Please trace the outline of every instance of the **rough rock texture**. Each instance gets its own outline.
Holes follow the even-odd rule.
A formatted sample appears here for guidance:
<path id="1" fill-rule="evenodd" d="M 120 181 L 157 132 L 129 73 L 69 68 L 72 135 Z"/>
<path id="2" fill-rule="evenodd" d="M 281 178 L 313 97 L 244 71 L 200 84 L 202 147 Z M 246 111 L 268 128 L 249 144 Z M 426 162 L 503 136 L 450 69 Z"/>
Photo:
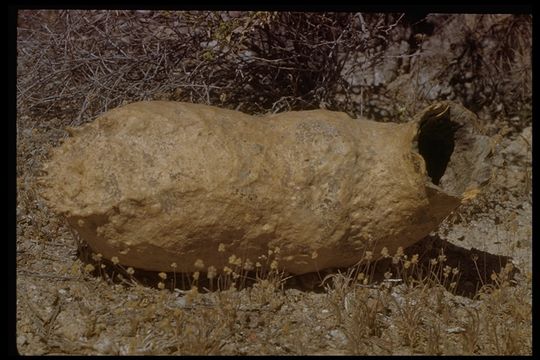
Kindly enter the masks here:
<path id="1" fill-rule="evenodd" d="M 330 267 L 349 266 L 360 260 L 367 249 L 377 252 L 385 245 L 392 252 L 398 247 L 411 245 L 436 228 L 442 219 L 460 204 L 463 194 L 469 195 L 489 178 L 490 141 L 487 137 L 474 134 L 474 115 L 458 104 L 445 102 L 432 105 L 406 124 L 379 123 L 363 119 L 353 119 L 344 113 L 321 110 L 290 112 L 258 117 L 210 106 L 175 102 L 154 101 L 133 103 L 107 112 L 91 123 L 71 131 L 73 136 L 53 151 L 50 161 L 45 166 L 42 194 L 54 210 L 61 213 L 93 250 L 108 258 L 117 256 L 121 264 L 150 270 L 171 271 L 173 261 L 178 265 L 177 271 L 196 271 L 195 261 L 200 260 L 221 270 L 232 254 L 253 263 L 270 249 L 280 248 L 279 266 L 290 273 L 306 273 Z M 217 251 L 221 243 L 225 245 L 225 252 Z"/>

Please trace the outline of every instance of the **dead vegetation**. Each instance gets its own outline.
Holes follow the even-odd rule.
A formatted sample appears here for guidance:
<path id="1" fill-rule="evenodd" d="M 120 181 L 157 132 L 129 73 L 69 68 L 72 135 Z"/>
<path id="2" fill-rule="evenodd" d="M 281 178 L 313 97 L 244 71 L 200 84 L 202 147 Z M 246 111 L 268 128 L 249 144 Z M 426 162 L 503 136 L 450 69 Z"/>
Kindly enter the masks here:
<path id="1" fill-rule="evenodd" d="M 168 273 L 145 272 L 105 260 L 81 247 L 61 219 L 51 214 L 37 193 L 35 179 L 48 150 L 66 136 L 64 126 L 83 124 L 100 113 L 125 102 L 160 99 L 200 102 L 257 113 L 324 107 L 385 120 L 402 121 L 432 99 L 456 99 L 481 114 L 486 134 L 500 134 L 500 143 L 508 150 L 522 130 L 531 124 L 531 16 L 502 15 L 444 15 L 415 20 L 404 14 L 240 13 L 149 11 L 20 11 L 18 21 L 17 116 L 17 346 L 21 354 L 358 354 L 528 355 L 532 353 L 532 276 L 530 270 L 530 250 L 505 247 L 496 254 L 520 258 L 518 272 L 507 258 L 488 254 L 496 248 L 490 244 L 482 251 L 469 251 L 433 238 L 373 263 L 370 253 L 355 267 L 293 277 L 279 271 L 279 250 L 269 249 L 268 257 L 248 266 L 231 257 L 227 268 L 218 271 L 206 263 L 197 274 L 176 273 L 174 264 Z M 466 226 L 465 240 L 482 224 L 489 224 L 482 242 L 530 243 L 528 217 L 513 218 L 508 214 L 530 212 L 530 182 L 511 187 L 506 177 L 510 163 L 525 164 L 516 173 L 530 169 L 529 147 L 504 155 L 500 168 L 501 180 L 494 181 L 489 191 L 447 220 L 446 227 Z"/>
<path id="2" fill-rule="evenodd" d="M 32 353 L 111 354 L 172 354 L 181 355 L 242 354 L 312 354 L 327 351 L 359 355 L 374 354 L 528 354 L 532 346 L 530 334 L 531 317 L 530 276 L 516 285 L 511 277 L 512 263 L 492 275 L 493 283 L 485 286 L 472 298 L 456 295 L 456 284 L 448 279 L 459 281 L 459 268 L 448 269 L 444 256 L 429 259 L 428 272 L 421 270 L 417 253 L 410 256 L 399 251 L 388 259 L 394 263 L 398 277 L 387 270 L 384 281 L 376 282 L 368 269 L 374 265 L 368 260 L 370 253 L 355 267 L 328 275 L 321 281 L 324 291 L 310 293 L 286 286 L 287 276 L 275 269 L 249 286 L 236 287 L 243 279 L 234 271 L 222 274 L 230 288 L 212 291 L 200 286 L 185 290 L 171 290 L 159 285 L 169 278 L 165 273 L 157 274 L 157 286 L 142 285 L 137 278 L 137 271 L 128 274 L 125 282 L 118 275 L 118 264 L 101 262 L 99 254 L 95 257 L 102 271 L 98 272 L 76 259 L 72 267 L 56 275 L 57 279 L 64 275 L 62 286 L 52 287 L 36 281 L 19 284 L 21 294 L 18 346 Z M 34 300 L 40 290 L 47 306 L 39 306 Z M 189 274 L 191 284 L 199 281 L 199 273 Z M 110 274 L 116 274 L 116 282 Z"/>
<path id="3" fill-rule="evenodd" d="M 18 105 L 28 104 L 28 110 L 44 115 L 56 112 L 75 111 L 74 125 L 92 119 L 99 113 L 117 106 L 128 99 L 132 101 L 160 98 L 233 107 L 249 113 L 317 108 L 323 103 L 332 109 L 337 107 L 334 94 L 337 86 L 347 87 L 342 69 L 352 52 L 362 52 L 388 42 L 387 36 L 397 24 L 398 16 L 387 14 L 365 15 L 349 13 L 318 14 L 300 13 L 270 13 L 138 11 L 71 11 L 47 12 L 23 11 L 19 18 L 19 80 Z M 58 108 L 60 104 L 74 106 L 70 109 Z M 365 30 L 358 36 L 360 28 Z"/>

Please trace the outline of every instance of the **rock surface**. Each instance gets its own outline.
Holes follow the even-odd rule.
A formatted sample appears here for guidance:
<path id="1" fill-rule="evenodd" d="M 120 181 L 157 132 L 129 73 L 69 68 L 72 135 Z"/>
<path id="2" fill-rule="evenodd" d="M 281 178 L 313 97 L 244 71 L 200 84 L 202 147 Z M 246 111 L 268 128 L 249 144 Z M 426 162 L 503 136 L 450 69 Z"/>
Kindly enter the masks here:
<path id="1" fill-rule="evenodd" d="M 54 151 L 44 170 L 42 195 L 56 212 L 61 213 L 93 250 L 110 259 L 116 255 L 121 264 L 149 270 L 172 271 L 171 264 L 177 263 L 176 271 L 197 271 L 196 260 L 221 270 L 232 254 L 253 264 L 270 249 L 279 248 L 279 267 L 288 272 L 298 274 L 355 264 L 368 249 L 377 255 L 384 245 L 392 252 L 400 246 L 409 246 L 435 229 L 443 218 L 459 205 L 463 196 L 481 187 L 489 177 L 489 139 L 474 132 L 474 115 L 458 104 L 443 102 L 430 106 L 406 124 L 379 123 L 363 119 L 353 119 L 344 113 L 321 110 L 293 112 L 257 117 L 234 111 L 203 105 L 175 102 L 153 101 L 133 103 L 107 112 L 90 124 L 71 130 L 72 136 Z"/>

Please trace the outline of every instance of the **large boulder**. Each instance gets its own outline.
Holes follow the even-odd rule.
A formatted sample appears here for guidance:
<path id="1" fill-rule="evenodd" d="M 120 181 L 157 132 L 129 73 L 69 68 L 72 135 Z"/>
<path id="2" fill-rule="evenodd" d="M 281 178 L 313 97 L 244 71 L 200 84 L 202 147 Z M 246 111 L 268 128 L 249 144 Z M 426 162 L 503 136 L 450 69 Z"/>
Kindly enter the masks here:
<path id="1" fill-rule="evenodd" d="M 489 139 L 475 133 L 474 115 L 458 104 L 443 102 L 432 105 L 406 124 L 383 123 L 351 118 L 346 113 L 321 110 L 290 112 L 264 116 L 255 116 L 210 106 L 177 102 L 151 101 L 134 103 L 108 111 L 91 123 L 70 130 L 72 136 L 53 151 L 42 179 L 42 194 L 54 210 L 62 215 L 92 249 L 107 258 L 117 257 L 121 264 L 149 270 L 172 271 L 171 264 L 177 263 L 176 271 L 197 271 L 196 261 L 222 269 L 232 255 L 254 263 L 270 249 L 279 248 L 279 267 L 290 273 L 300 274 L 332 267 L 350 266 L 360 260 L 368 249 L 376 255 L 385 246 L 390 251 L 410 245 L 429 234 L 461 201 L 463 196 L 480 187 L 489 177 Z"/>

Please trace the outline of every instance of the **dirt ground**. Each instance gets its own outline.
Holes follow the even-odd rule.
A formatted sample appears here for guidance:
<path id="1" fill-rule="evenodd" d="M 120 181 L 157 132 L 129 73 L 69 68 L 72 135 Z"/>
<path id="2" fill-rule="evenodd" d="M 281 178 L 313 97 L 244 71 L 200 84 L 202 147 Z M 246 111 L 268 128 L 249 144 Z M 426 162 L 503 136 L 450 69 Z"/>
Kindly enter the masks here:
<path id="1" fill-rule="evenodd" d="M 470 75 L 466 68 L 450 67 L 451 73 L 440 72 L 439 64 L 469 56 L 458 45 L 462 38 L 475 36 L 469 29 L 485 33 L 484 62 L 490 49 L 497 48 L 497 26 L 514 24 L 505 36 L 515 37 L 512 60 L 530 72 L 532 67 L 525 50 L 530 39 L 518 31 L 524 19 L 510 15 L 484 18 L 480 16 L 430 16 L 429 27 L 422 27 L 397 16 L 388 20 L 390 29 L 403 27 L 377 57 L 402 55 L 400 62 L 374 62 L 369 71 L 348 73 L 346 78 L 363 92 L 336 90 L 334 99 L 348 98 L 348 112 L 365 114 L 379 121 L 406 121 L 409 109 L 440 98 L 462 102 L 479 115 L 485 133 L 494 139 L 493 178 L 480 194 L 448 217 L 436 232 L 410 248 L 375 263 L 363 262 L 351 269 L 336 269 L 294 277 L 273 270 L 258 278 L 233 268 L 231 274 L 208 280 L 206 274 L 155 273 L 121 267 L 91 253 L 58 215 L 50 212 L 40 195 L 37 180 L 49 150 L 68 136 L 65 127 L 93 120 L 92 99 L 65 97 L 68 92 L 74 92 L 75 71 L 58 74 L 46 90 L 37 91 L 46 68 L 58 60 L 45 50 L 37 57 L 36 49 L 53 49 L 59 53 L 64 43 L 54 43 L 57 24 L 77 17 L 77 13 L 33 12 L 22 14 L 19 20 L 17 142 L 17 280 L 17 350 L 24 355 L 61 354 L 220 354 L 244 355 L 261 354 L 381 355 L 434 354 L 454 355 L 471 354 L 532 354 L 532 103 L 530 91 L 516 100 L 510 88 L 523 80 L 524 69 L 501 76 L 498 87 L 487 90 L 492 73 L 484 68 Z M 146 96 L 178 100 L 175 90 L 161 89 Z M 101 28 L 101 14 L 92 14 L 88 27 Z M 494 101 L 474 108 L 483 92 Z M 272 109 L 266 104 L 267 111 L 286 109 L 284 100 Z M 411 93 L 423 93 L 422 99 L 411 99 Z M 84 35 L 76 31 L 68 34 L 74 39 Z M 115 104 L 138 99 L 127 96 Z M 146 12 L 138 17 L 155 19 Z"/>

